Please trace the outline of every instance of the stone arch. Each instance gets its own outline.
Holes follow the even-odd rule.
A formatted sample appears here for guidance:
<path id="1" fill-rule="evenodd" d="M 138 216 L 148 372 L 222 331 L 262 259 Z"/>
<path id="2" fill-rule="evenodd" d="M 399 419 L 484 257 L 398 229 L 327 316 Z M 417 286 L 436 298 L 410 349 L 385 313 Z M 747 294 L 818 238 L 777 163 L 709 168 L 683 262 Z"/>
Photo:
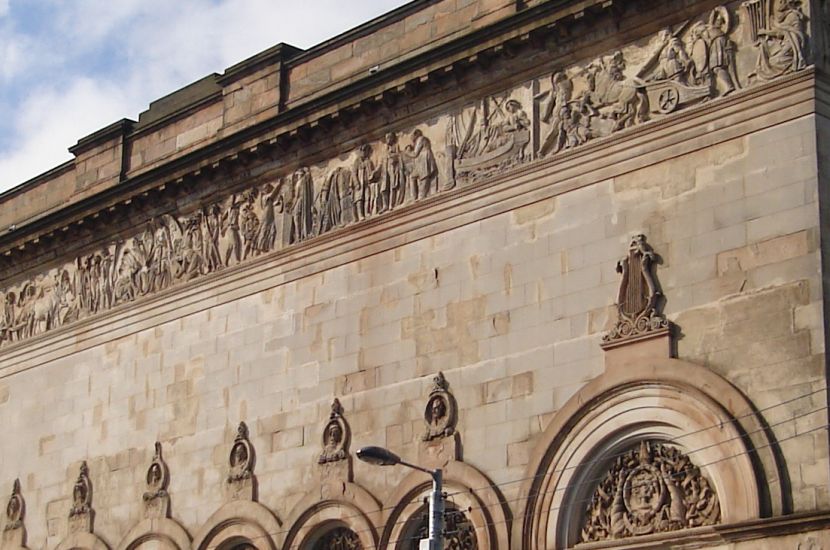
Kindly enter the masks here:
<path id="1" fill-rule="evenodd" d="M 457 508 L 465 512 L 474 528 L 479 548 L 493 550 L 507 550 L 509 546 L 510 523 L 511 518 L 504 499 L 489 479 L 474 467 L 459 461 L 451 461 L 443 467 L 443 485 L 451 500 Z M 423 472 L 412 472 L 402 480 L 395 491 L 384 504 L 384 529 L 379 548 L 389 550 L 403 549 L 402 540 L 406 526 L 423 508 L 423 500 L 431 490 L 431 479 Z"/>
<path id="2" fill-rule="evenodd" d="M 519 496 L 521 520 L 513 526 L 514 547 L 523 549 L 562 548 L 573 545 L 585 506 L 585 493 L 602 468 L 603 459 L 646 439 L 664 440 L 693 453 L 695 462 L 714 485 L 720 500 L 722 523 L 732 523 L 787 512 L 787 491 L 783 484 L 786 477 L 771 434 L 750 401 L 724 378 L 704 367 L 676 359 L 643 359 L 639 362 L 615 365 L 585 386 L 557 412 L 541 436 L 532 454 Z"/>
<path id="3" fill-rule="evenodd" d="M 139 550 L 145 543 L 153 542 L 160 548 L 167 550 L 189 550 L 191 545 L 190 536 L 181 525 L 172 519 L 162 518 L 148 518 L 135 525 L 123 538 L 116 550 Z"/>
<path id="4" fill-rule="evenodd" d="M 86 532 L 76 532 L 70 534 L 59 543 L 55 550 L 109 550 L 109 546 L 104 541 L 94 534 Z"/>
<path id="5" fill-rule="evenodd" d="M 240 545 L 247 545 L 258 550 L 277 550 L 275 538 L 282 528 L 279 520 L 268 508 L 256 502 L 244 500 L 238 500 L 226 503 L 213 514 L 195 535 L 192 547 L 195 550 L 230 550 Z"/>
<path id="6" fill-rule="evenodd" d="M 323 494 L 309 494 L 296 505 L 290 519 L 287 523 L 290 527 L 283 545 L 283 550 L 294 549 L 305 550 L 312 547 L 314 540 L 334 528 L 341 527 L 348 528 L 357 535 L 364 549 L 375 549 L 378 544 L 378 527 L 382 515 L 380 503 L 367 491 L 355 483 L 337 483 L 338 491 L 325 490 L 329 487 L 324 486 Z"/>

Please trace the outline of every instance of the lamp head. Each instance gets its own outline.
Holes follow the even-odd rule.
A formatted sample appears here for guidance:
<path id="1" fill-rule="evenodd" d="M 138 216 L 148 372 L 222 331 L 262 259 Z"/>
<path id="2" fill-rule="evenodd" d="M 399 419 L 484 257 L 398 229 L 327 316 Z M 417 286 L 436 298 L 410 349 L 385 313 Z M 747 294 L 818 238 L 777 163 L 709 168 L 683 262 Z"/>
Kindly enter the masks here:
<path id="1" fill-rule="evenodd" d="M 400 464 L 401 460 L 400 457 L 385 448 L 374 446 L 368 446 L 358 449 L 356 453 L 358 458 L 363 461 L 378 466 L 387 466 Z"/>

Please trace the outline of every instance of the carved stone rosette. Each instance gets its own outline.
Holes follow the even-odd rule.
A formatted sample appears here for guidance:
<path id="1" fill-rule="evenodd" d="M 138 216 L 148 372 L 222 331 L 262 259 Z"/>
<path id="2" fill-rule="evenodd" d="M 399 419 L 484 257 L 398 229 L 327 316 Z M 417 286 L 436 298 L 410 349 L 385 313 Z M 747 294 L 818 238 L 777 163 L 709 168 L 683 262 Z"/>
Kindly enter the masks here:
<path id="1" fill-rule="evenodd" d="M 168 517 L 169 505 L 169 496 L 167 489 L 169 482 L 169 471 L 167 466 L 162 457 L 162 448 L 160 442 L 156 442 L 155 447 L 154 456 L 145 476 L 146 489 L 143 495 L 143 499 L 145 511 L 145 517 L 162 518 Z"/>
<path id="2" fill-rule="evenodd" d="M 596 489 L 586 509 L 586 516 L 581 535 L 581 543 L 625 538 L 694 527 L 714 525 L 720 523 L 721 519 L 718 496 L 708 480 L 684 453 L 676 448 L 662 443 L 642 441 L 639 446 L 618 457 Z"/>
<path id="3" fill-rule="evenodd" d="M 633 237 L 630 243 L 628 255 L 617 263 L 617 272 L 621 274 L 621 278 L 616 305 L 618 316 L 616 324 L 603 338 L 603 348 L 612 347 L 627 340 L 636 340 L 669 332 L 670 324 L 659 310 L 661 295 L 654 272 L 654 265 L 657 260 L 657 256 L 646 242 L 646 236 L 639 234 Z"/>
<path id="4" fill-rule="evenodd" d="M 72 496 L 72 503 L 69 513 L 69 522 L 70 532 L 92 532 L 92 523 L 94 516 L 94 511 L 92 507 L 92 485 L 89 476 L 89 470 L 86 461 L 83 461 L 79 469 L 79 475 L 73 487 Z"/>
<path id="5" fill-rule="evenodd" d="M 25 514 L 25 503 L 22 497 L 19 479 L 15 479 L 11 495 L 7 504 L 4 531 L 10 531 L 22 528 Z"/>
<path id="6" fill-rule="evenodd" d="M 338 399 L 335 398 L 331 406 L 331 410 L 328 421 L 323 429 L 322 438 L 322 452 L 318 459 L 318 464 L 324 464 L 342 461 L 347 459 L 350 440 L 350 429 L 343 415 L 343 408 Z"/>
<path id="7" fill-rule="evenodd" d="M 255 463 L 255 456 L 254 449 L 249 439 L 249 431 L 245 422 L 240 422 L 229 456 L 229 470 L 226 482 L 232 499 L 246 498 L 253 500 L 255 495 L 255 481 L 253 471 Z"/>
<path id="8" fill-rule="evenodd" d="M 424 415 L 426 430 L 422 437 L 423 441 L 429 441 L 440 438 L 448 437 L 454 434 L 457 421 L 457 408 L 454 397 L 449 391 L 449 384 L 441 371 L 433 379 L 433 385 L 425 408 Z"/>

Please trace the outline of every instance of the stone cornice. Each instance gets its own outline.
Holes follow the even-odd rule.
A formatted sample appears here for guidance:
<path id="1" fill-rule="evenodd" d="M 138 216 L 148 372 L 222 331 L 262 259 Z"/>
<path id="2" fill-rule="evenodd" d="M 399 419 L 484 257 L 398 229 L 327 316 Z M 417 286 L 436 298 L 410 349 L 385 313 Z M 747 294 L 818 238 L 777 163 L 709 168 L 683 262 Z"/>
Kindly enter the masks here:
<path id="1" fill-rule="evenodd" d="M 791 120 L 815 113 L 814 71 L 806 70 L 720 101 L 699 105 L 681 114 L 596 141 L 547 159 L 538 160 L 477 184 L 432 196 L 422 201 L 292 246 L 166 289 L 157 293 L 0 349 L 0 378 L 159 324 L 333 268 L 390 249 L 524 206 L 554 196 Z"/>
<path id="2" fill-rule="evenodd" d="M 439 91 L 453 88 L 465 71 L 488 65 L 494 59 L 510 59 L 529 48 L 537 52 L 545 48 L 546 41 L 571 43 L 567 29 L 570 24 L 583 24 L 592 18 L 617 9 L 615 4 L 598 0 L 586 0 L 582 2 L 548 2 L 525 10 L 512 17 L 455 40 L 435 50 L 429 50 L 379 72 L 309 101 L 190 153 L 135 175 L 127 174 L 119 185 L 35 219 L 12 232 L 4 232 L 0 238 L 0 269 L 15 262 L 20 253 L 51 256 L 48 252 L 51 247 L 61 248 L 62 237 L 68 237 L 74 228 L 86 224 L 88 228 L 105 212 L 115 214 L 126 211 L 135 199 L 143 197 L 151 200 L 169 186 L 210 172 L 239 170 L 265 157 L 272 158 L 286 156 L 345 123 L 382 106 L 396 105 L 400 100 L 408 101 L 421 90 Z M 651 31 L 685 14 L 672 12 L 645 23 L 640 21 L 626 31 L 625 39 Z M 570 59 L 576 51 L 559 45 L 565 53 L 565 59 Z M 702 9 L 715 2 L 702 2 L 693 9 Z M 530 67 L 523 73 L 514 78 L 526 77 Z"/>

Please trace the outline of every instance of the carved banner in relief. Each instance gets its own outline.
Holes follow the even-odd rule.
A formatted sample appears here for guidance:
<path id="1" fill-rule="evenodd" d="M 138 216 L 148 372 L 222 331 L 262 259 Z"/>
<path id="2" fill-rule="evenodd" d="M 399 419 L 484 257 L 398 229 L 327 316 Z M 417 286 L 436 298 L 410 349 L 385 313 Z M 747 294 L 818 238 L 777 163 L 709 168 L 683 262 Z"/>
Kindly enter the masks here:
<path id="1" fill-rule="evenodd" d="M 459 186 L 470 185 L 538 159 L 553 157 L 615 133 L 803 69 L 810 63 L 809 13 L 799 0 L 748 0 L 721 6 L 637 42 L 478 100 L 461 108 L 407 128 L 391 129 L 382 137 L 363 144 L 338 158 L 294 168 L 272 181 L 260 183 L 240 193 L 178 215 L 163 215 L 140 227 L 136 234 L 3 289 L 0 293 L 0 346 L 18 342 L 134 300 L 347 226 L 403 208 Z"/>
<path id="2" fill-rule="evenodd" d="M 590 542 L 631 537 L 720 523 L 720 509 L 717 495 L 708 480 L 684 453 L 676 448 L 662 443 L 642 441 L 639 446 L 617 457 L 610 469 L 597 487 L 586 509 L 586 516 L 581 534 L 581 542 Z"/>

